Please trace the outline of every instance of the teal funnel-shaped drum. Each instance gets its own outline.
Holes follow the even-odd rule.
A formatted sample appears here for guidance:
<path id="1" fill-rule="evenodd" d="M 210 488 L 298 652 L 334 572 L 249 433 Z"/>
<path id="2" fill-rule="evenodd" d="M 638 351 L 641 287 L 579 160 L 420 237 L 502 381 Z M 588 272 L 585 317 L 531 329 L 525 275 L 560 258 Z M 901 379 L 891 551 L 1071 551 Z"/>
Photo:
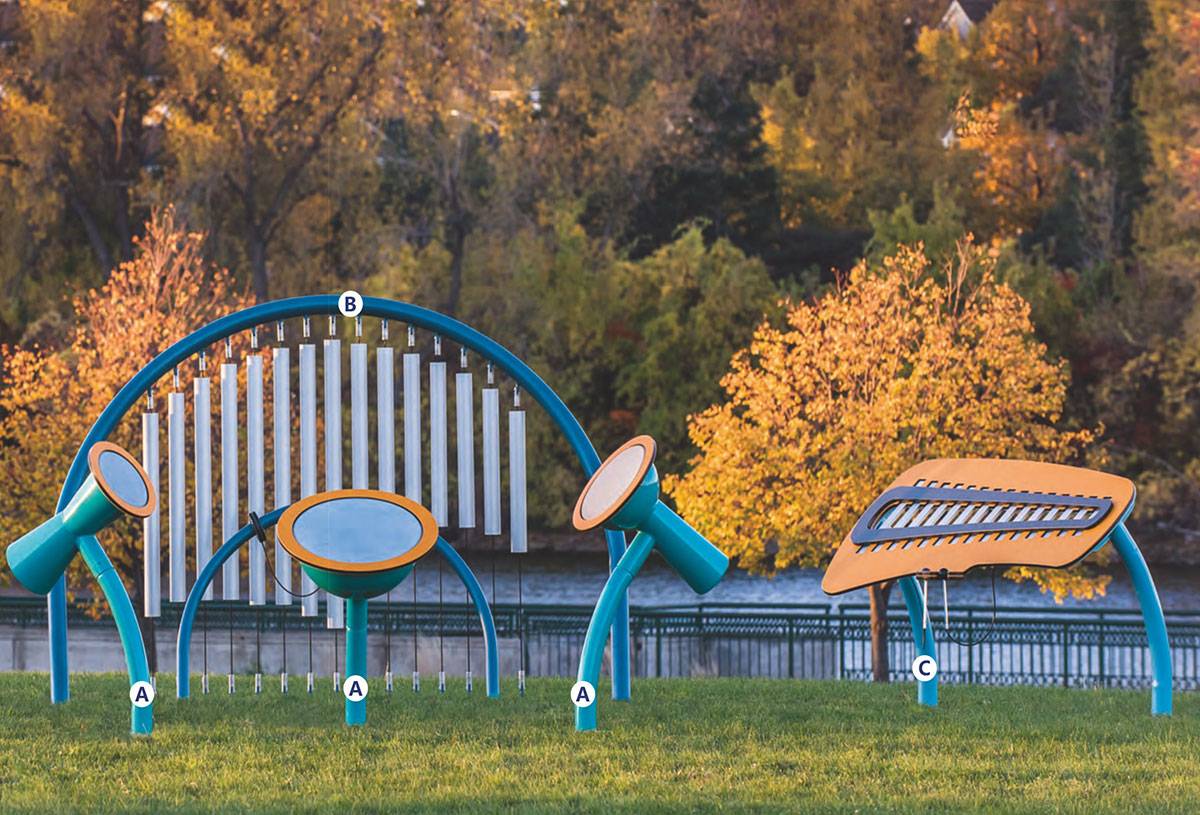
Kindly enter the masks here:
<path id="1" fill-rule="evenodd" d="M 93 536 L 124 514 L 140 518 L 148 517 L 155 509 L 156 497 L 149 478 L 138 462 L 125 450 L 109 442 L 99 442 L 90 449 L 88 460 L 90 473 L 64 510 L 10 545 L 6 553 L 8 565 L 17 581 L 31 592 L 46 594 L 51 590 L 78 551 L 78 538 Z"/>
<path id="2" fill-rule="evenodd" d="M 409 499 L 389 492 L 355 489 L 317 493 L 294 504 L 283 513 L 276 529 L 279 541 L 318 586 L 346 601 L 346 646 L 345 721 L 349 726 L 366 724 L 367 624 L 367 599 L 390 591 L 411 572 L 416 561 L 431 551 L 438 541 L 437 523 L 428 509 Z"/>
<path id="3" fill-rule="evenodd" d="M 729 558 L 697 532 L 677 514 L 659 500 L 659 479 L 653 463 L 657 445 L 650 436 L 642 435 L 630 440 L 613 453 L 593 475 L 579 497 L 573 513 L 573 524 L 579 531 L 587 531 L 602 525 L 608 528 L 638 530 L 653 537 L 657 549 L 695 592 L 702 594 L 708 592 L 721 580 L 729 566 Z"/>
<path id="4" fill-rule="evenodd" d="M 622 597 L 652 551 L 656 548 L 696 593 L 707 593 L 722 579 L 730 564 L 726 556 L 659 500 L 659 480 L 654 464 L 656 445 L 652 437 L 641 435 L 620 446 L 595 472 L 580 495 L 573 513 L 573 525 L 582 532 L 601 526 L 611 529 L 638 530 L 629 547 L 611 573 L 597 602 L 585 636 L 577 677 L 579 681 L 572 690 L 577 731 L 589 731 L 597 728 L 597 701 L 595 697 L 606 640 Z"/>
<path id="5" fill-rule="evenodd" d="M 438 534 L 437 525 L 429 511 L 414 501 L 392 493 L 372 490 L 350 489 L 315 494 L 292 505 L 281 516 L 277 529 L 281 545 L 296 559 L 315 584 L 335 596 L 346 598 L 368 598 L 386 593 L 400 583 L 411 571 L 415 563 L 435 546 Z"/>

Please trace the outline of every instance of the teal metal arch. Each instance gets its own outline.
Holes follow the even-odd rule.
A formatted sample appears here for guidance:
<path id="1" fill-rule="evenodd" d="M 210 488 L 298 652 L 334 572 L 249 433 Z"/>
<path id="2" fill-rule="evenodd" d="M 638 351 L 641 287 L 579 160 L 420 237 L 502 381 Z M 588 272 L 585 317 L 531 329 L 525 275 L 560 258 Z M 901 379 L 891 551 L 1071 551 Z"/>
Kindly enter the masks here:
<path id="1" fill-rule="evenodd" d="M 311 295 L 259 304 L 215 320 L 165 349 L 124 385 L 91 426 L 66 476 L 57 509 L 61 511 L 87 475 L 86 454 L 96 442 L 106 439 L 122 418 L 157 381 L 194 354 L 239 331 L 281 320 L 309 315 L 338 315 L 338 295 Z M 587 478 L 602 463 L 584 429 L 555 392 L 531 368 L 498 342 L 454 318 L 418 306 L 377 297 L 364 297 L 362 316 L 385 318 L 435 332 L 483 356 L 502 370 L 542 407 L 569 442 Z M 66 584 L 63 576 L 47 596 L 52 702 L 59 703 L 69 700 L 69 686 L 66 615 Z M 624 700 L 630 697 L 630 644 L 627 596 L 622 598 L 612 629 L 613 699 Z M 616 567 L 627 546 L 622 532 L 605 532 L 611 570 Z"/>
<path id="2" fill-rule="evenodd" d="M 255 531 L 252 524 L 247 524 L 240 529 L 221 546 L 201 571 L 191 589 L 184 605 L 177 634 L 176 683 L 177 698 L 190 698 L 190 650 L 195 619 L 204 595 L 221 566 L 240 548 L 248 544 L 254 537 Z M 486 685 L 488 697 L 499 698 L 499 657 L 497 636 L 493 617 L 485 594 L 476 577 L 464 560 L 440 535 L 435 548 L 447 561 L 466 588 L 479 615 L 485 643 Z M 260 522 L 264 529 L 274 526 L 287 507 L 280 507 L 262 516 Z"/>

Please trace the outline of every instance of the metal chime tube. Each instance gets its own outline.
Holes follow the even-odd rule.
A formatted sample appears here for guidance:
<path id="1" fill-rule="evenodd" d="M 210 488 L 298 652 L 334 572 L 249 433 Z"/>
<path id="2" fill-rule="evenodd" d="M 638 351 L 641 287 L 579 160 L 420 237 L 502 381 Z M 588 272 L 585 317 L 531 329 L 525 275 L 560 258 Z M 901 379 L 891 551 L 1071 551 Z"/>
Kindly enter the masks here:
<path id="1" fill-rule="evenodd" d="M 448 462 L 446 399 L 446 362 L 436 361 L 429 364 L 430 410 L 430 461 L 431 495 L 430 510 L 439 526 L 443 528 L 449 524 L 448 509 Z M 436 343 L 440 352 L 440 339 Z"/>
<path id="2" fill-rule="evenodd" d="M 185 410 L 184 393 L 173 391 L 168 394 L 168 542 L 169 594 L 171 602 L 184 602 L 186 598 L 186 513 L 185 492 L 186 488 L 185 473 Z"/>
<path id="3" fill-rule="evenodd" d="M 420 415 L 421 411 L 420 376 L 420 355 L 416 353 L 404 353 L 403 358 L 404 443 L 405 497 L 422 504 L 421 439 Z"/>
<path id="4" fill-rule="evenodd" d="M 484 535 L 501 535 L 500 431 L 499 418 L 499 390 L 494 387 L 482 388 L 482 404 L 483 416 L 482 420 Z"/>
<path id="5" fill-rule="evenodd" d="M 222 500 L 221 511 L 223 540 L 228 540 L 239 530 L 239 473 L 237 384 L 238 372 L 236 364 L 226 362 L 221 365 L 221 486 Z M 222 597 L 226 600 L 238 600 L 240 591 L 240 549 L 233 551 L 223 567 L 223 582 Z"/>
<path id="6" fill-rule="evenodd" d="M 351 433 L 352 485 L 353 489 L 366 489 L 370 486 L 368 482 L 369 460 L 368 421 L 368 368 L 367 345 L 363 343 L 351 343 L 350 348 L 351 386 Z"/>
<path id="7" fill-rule="evenodd" d="M 247 389 L 247 510 L 262 516 L 265 512 L 265 433 L 263 359 L 256 349 L 246 359 Z M 264 547 L 256 540 L 252 540 L 249 546 L 249 600 L 252 606 L 266 604 L 266 565 Z"/>
<path id="8" fill-rule="evenodd" d="M 458 524 L 460 528 L 475 528 L 475 471 L 473 431 L 473 393 L 472 374 L 468 371 L 456 373 L 455 382 L 457 474 L 458 478 Z M 466 362 L 464 353 L 462 360 L 463 368 Z"/>
<path id="9" fill-rule="evenodd" d="M 211 443 L 212 422 L 211 403 L 211 380 L 205 375 L 196 377 L 193 382 L 194 407 L 194 426 L 195 506 L 196 574 L 200 573 L 211 559 L 213 538 L 212 450 Z M 212 600 L 215 595 L 211 581 L 201 599 Z"/>
<path id="10" fill-rule="evenodd" d="M 526 475 L 526 412 L 520 408 L 519 392 L 514 388 L 514 408 L 508 413 L 509 423 L 510 551 L 514 553 L 526 553 L 528 544 Z"/>
<path id="11" fill-rule="evenodd" d="M 394 350 L 389 346 L 378 346 L 376 350 L 377 420 L 378 490 L 389 492 L 395 492 L 395 439 L 394 390 Z M 390 646 L 390 633 L 391 621 L 389 613 L 388 626 L 388 649 L 385 667 L 385 688 L 388 693 L 392 693 L 393 681 Z M 388 322 L 384 319 L 381 323 L 381 341 L 386 342 L 388 338 Z M 387 597 L 389 610 L 392 590 L 388 590 Z"/>
<path id="12" fill-rule="evenodd" d="M 330 338 L 324 341 L 325 462 L 325 489 L 329 491 L 342 489 L 342 441 L 340 340 Z M 344 603 L 342 599 L 326 593 L 327 612 L 326 628 L 336 629 L 344 627 Z M 331 318 L 331 334 L 334 326 Z"/>
<path id="13" fill-rule="evenodd" d="M 404 494 L 411 500 L 422 503 L 420 409 L 421 405 L 420 386 L 420 355 L 412 350 L 403 356 L 404 445 L 403 450 L 405 475 Z M 412 686 L 414 691 L 420 691 L 420 676 L 418 664 L 417 625 L 414 616 L 413 637 L 413 659 Z M 418 596 L 417 573 L 415 567 L 406 580 L 412 582 L 413 604 L 417 604 Z M 410 326 L 407 333 L 409 350 L 415 347 L 415 330 Z"/>
<path id="14" fill-rule="evenodd" d="M 161 501 L 156 501 L 153 513 L 143 520 L 143 563 L 144 607 L 143 612 L 145 617 L 161 617 Z M 160 495 L 159 414 L 149 410 L 142 414 L 142 463 L 152 483 L 156 496 Z"/>
<path id="15" fill-rule="evenodd" d="M 315 344 L 305 343 L 298 346 L 299 367 L 300 435 L 300 497 L 303 498 L 317 493 L 317 440 L 316 353 Z M 313 580 L 301 569 L 301 612 L 303 616 L 315 616 L 319 613 L 318 598 Z"/>
<path id="16" fill-rule="evenodd" d="M 272 353 L 273 412 L 274 508 L 282 507 L 291 503 L 291 422 L 290 349 L 284 346 L 275 346 Z M 274 548 L 275 604 L 280 605 L 289 605 L 293 602 L 291 593 L 293 589 L 291 557 L 276 538 Z"/>
<path id="17" fill-rule="evenodd" d="M 378 461 L 378 488 L 383 491 L 395 492 L 395 442 L 394 389 L 394 352 L 392 347 L 378 347 L 376 351 L 377 373 L 377 439 Z"/>

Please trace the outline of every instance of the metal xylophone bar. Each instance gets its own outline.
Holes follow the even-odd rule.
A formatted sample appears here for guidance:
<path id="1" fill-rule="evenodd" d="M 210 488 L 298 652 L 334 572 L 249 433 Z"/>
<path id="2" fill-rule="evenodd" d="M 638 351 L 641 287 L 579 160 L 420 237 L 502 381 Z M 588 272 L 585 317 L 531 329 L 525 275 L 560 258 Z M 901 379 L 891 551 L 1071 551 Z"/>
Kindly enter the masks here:
<path id="1" fill-rule="evenodd" d="M 213 473 L 211 384 L 207 372 L 207 352 L 200 351 L 192 387 L 193 423 L 186 422 L 186 399 L 176 367 L 167 401 L 169 582 L 172 602 L 182 602 L 188 591 L 185 546 L 189 513 L 194 523 L 196 573 L 212 556 Z M 241 443 L 246 445 L 244 512 L 266 512 L 265 351 L 259 348 L 259 328 L 249 328 L 250 350 L 245 357 L 244 436 L 239 438 L 240 382 L 231 337 L 225 338 L 225 359 L 220 368 L 220 506 L 222 533 L 227 540 L 238 529 L 243 509 L 241 491 Z M 298 385 L 299 496 L 314 494 L 317 482 L 317 362 L 309 318 L 304 318 L 303 341 L 297 344 L 298 376 L 294 384 L 284 320 L 277 321 L 271 356 L 271 457 L 274 507 L 286 506 L 292 500 L 292 385 Z M 440 526 L 450 527 L 447 367 L 440 337 L 434 337 L 428 384 L 429 503 Z M 467 363 L 467 349 L 461 347 L 454 394 L 458 528 L 468 530 L 475 528 L 475 459 L 473 375 Z M 362 339 L 362 322 L 359 318 L 349 352 L 351 482 L 355 488 L 368 488 L 371 447 L 369 435 L 370 347 Z M 342 487 L 342 358 L 336 318 L 331 318 L 322 361 L 325 489 Z M 388 343 L 388 322 L 381 319 L 375 366 L 377 486 L 395 490 L 395 429 L 394 350 Z M 405 493 L 423 502 L 421 358 L 413 327 L 409 327 L 403 371 L 404 452 L 415 451 L 404 459 Z M 481 406 L 484 515 L 484 535 L 501 536 L 500 422 L 499 393 L 494 368 L 489 362 Z M 249 551 L 248 600 L 255 607 L 268 605 L 267 580 L 274 581 L 273 603 L 280 608 L 292 605 L 294 596 L 301 596 L 300 613 L 308 617 L 319 612 L 311 581 L 302 573 L 300 591 L 293 595 L 294 567 L 277 542 L 270 575 L 264 549 L 253 541 Z M 525 416 L 516 387 L 508 421 L 510 551 L 521 554 L 527 550 Z M 154 617 L 161 610 L 160 522 L 153 515 L 143 524 L 145 615 Z M 142 421 L 143 460 L 158 490 L 160 426 L 150 388 Z M 240 600 L 241 560 L 236 553 L 222 567 L 222 598 Z M 190 512 L 185 501 L 188 454 L 191 458 L 195 505 Z M 327 626 L 338 629 L 341 601 L 328 603 Z M 233 634 L 230 630 L 229 688 L 234 689 Z M 420 686 L 414 630 L 414 689 Z M 207 667 L 207 618 L 205 614 L 204 662 Z M 281 689 L 287 690 L 287 665 L 281 673 Z M 519 679 L 523 689 L 525 668 L 523 649 Z M 256 670 L 255 689 L 261 689 L 261 670 Z M 214 599 L 211 585 L 202 599 Z M 256 648 L 256 667 L 261 661 L 261 650 Z"/>

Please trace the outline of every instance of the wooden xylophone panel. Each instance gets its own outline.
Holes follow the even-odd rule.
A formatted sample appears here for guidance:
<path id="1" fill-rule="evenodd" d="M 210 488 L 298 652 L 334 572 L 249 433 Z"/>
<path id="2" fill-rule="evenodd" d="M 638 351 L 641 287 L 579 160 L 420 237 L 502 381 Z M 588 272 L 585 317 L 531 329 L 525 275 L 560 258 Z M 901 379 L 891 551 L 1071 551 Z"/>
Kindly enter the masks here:
<path id="1" fill-rule="evenodd" d="M 1041 462 L 989 459 L 938 459 L 925 462 L 907 470 L 869 507 L 837 549 L 821 584 L 826 593 L 837 594 L 888 580 L 929 572 L 959 576 L 976 567 L 1021 565 L 1058 568 L 1072 565 L 1105 541 L 1133 503 L 1136 490 L 1128 479 L 1098 471 Z"/>

